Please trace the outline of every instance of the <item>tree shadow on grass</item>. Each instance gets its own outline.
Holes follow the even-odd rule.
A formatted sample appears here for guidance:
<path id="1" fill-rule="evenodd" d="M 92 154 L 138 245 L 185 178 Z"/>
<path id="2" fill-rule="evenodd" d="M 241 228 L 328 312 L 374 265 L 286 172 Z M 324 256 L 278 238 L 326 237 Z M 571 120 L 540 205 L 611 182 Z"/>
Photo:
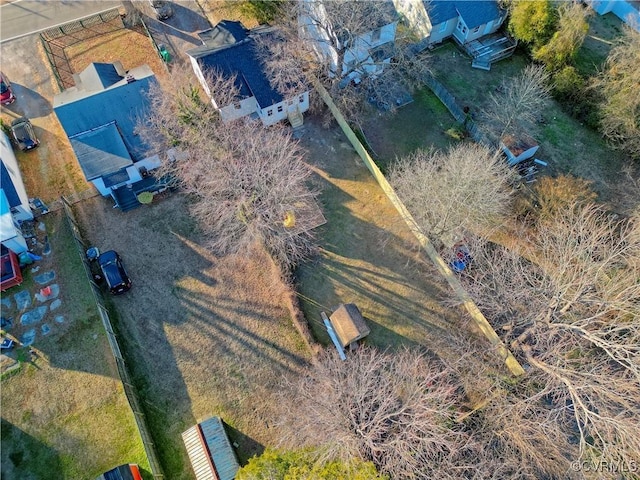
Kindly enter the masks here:
<path id="1" fill-rule="evenodd" d="M 61 459 L 55 449 L 6 420 L 2 418 L 1 425 L 2 448 L 1 453 L 1 472 L 0 476 L 4 479 L 35 478 L 64 478 L 64 472 Z"/>

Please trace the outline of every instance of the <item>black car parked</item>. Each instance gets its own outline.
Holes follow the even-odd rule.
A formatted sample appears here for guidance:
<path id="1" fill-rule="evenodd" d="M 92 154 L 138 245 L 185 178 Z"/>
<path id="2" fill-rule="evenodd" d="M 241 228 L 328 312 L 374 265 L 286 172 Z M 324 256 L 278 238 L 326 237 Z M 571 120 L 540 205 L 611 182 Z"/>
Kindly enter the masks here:
<path id="1" fill-rule="evenodd" d="M 39 145 L 39 141 L 36 136 L 31 122 L 26 117 L 21 117 L 12 121 L 11 126 L 11 131 L 15 141 L 19 148 L 23 151 L 31 150 Z"/>
<path id="2" fill-rule="evenodd" d="M 99 255 L 98 262 L 104 279 L 111 293 L 115 295 L 121 294 L 127 292 L 131 287 L 131 282 L 122 263 L 120 256 L 114 250 L 110 250 Z"/>

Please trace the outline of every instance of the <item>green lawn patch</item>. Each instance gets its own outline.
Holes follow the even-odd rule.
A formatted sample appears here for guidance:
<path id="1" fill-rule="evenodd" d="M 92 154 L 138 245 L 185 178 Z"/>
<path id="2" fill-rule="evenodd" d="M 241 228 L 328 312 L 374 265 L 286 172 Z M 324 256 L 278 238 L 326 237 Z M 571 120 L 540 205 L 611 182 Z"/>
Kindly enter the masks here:
<path id="1" fill-rule="evenodd" d="M 102 324 L 99 319 L 81 261 L 62 211 L 57 211 L 42 217 L 52 249 L 51 254 L 24 269 L 27 276 L 32 277 L 31 267 L 40 267 L 37 273 L 54 270 L 57 275 L 53 282 L 60 285 L 61 306 L 53 312 L 48 312 L 41 323 L 35 324 L 37 357 L 32 360 L 26 348 L 16 348 L 14 352 L 18 360 L 23 362 L 20 372 L 2 380 L 2 478 L 55 478 L 92 479 L 116 465 L 124 463 L 137 463 L 148 472 L 149 467 L 131 410 L 122 389 Z M 33 295 L 40 287 L 31 280 L 2 294 L 9 295 L 26 287 Z M 14 315 L 14 326 L 9 331 L 20 337 L 19 315 Z M 40 329 L 42 322 L 50 325 L 51 333 L 43 335 Z M 63 323 L 53 318 L 59 315 L 63 317 Z"/>

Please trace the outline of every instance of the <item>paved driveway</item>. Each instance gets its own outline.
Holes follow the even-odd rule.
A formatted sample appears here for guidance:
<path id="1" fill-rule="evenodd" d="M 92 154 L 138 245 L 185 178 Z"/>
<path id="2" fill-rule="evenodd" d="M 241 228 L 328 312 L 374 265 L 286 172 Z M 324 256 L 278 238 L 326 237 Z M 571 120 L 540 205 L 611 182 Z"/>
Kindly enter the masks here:
<path id="1" fill-rule="evenodd" d="M 172 3 L 174 14 L 169 19 L 162 21 L 156 20 L 148 2 L 136 2 L 132 4 L 143 14 L 144 20 L 157 45 L 164 44 L 171 55 L 172 59 L 187 59 L 186 51 L 202 44 L 196 32 L 210 28 L 210 24 L 196 0 L 177 0 Z"/>

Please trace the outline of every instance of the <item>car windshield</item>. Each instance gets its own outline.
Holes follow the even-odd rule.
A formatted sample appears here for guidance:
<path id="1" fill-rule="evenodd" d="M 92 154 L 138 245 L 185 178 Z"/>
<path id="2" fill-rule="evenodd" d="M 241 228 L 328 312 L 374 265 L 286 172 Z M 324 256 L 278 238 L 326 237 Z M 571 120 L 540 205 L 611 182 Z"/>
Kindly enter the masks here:
<path id="1" fill-rule="evenodd" d="M 9 89 L 8 85 L 3 81 L 5 80 L 1 80 L 0 83 L 0 94 L 2 94 L 6 93 Z"/>

